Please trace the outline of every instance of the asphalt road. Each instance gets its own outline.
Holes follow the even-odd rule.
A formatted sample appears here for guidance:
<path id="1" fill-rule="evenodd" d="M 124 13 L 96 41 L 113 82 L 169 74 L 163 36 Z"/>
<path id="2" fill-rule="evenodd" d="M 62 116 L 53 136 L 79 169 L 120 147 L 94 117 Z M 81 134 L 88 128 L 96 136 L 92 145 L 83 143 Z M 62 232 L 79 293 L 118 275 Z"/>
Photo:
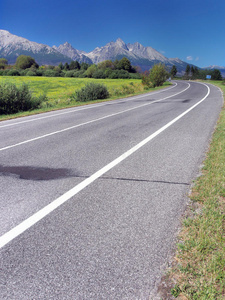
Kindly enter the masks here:
<path id="1" fill-rule="evenodd" d="M 219 89 L 211 85 L 192 82 L 176 81 L 172 87 L 160 91 L 139 96 L 17 119 L 8 121 L 0 122 L 0 233 L 0 259 L 1 263 L 0 298 L 12 300 L 33 299 L 113 299 L 149 299 L 150 294 L 154 300 L 154 293 L 163 272 L 171 257 L 182 215 L 188 202 L 188 194 L 192 181 L 197 175 L 223 103 L 222 95 Z"/>

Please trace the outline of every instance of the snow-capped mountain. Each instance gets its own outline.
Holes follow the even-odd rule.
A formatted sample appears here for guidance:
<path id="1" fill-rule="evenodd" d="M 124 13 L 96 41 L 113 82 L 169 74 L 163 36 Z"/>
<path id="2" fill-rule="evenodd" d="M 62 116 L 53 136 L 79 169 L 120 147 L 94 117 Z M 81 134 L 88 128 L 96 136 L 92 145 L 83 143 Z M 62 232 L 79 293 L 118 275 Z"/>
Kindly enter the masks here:
<path id="1" fill-rule="evenodd" d="M 12 34 L 5 30 L 0 30 L 0 41 L 1 53 L 6 54 L 4 55 L 9 55 L 14 51 L 20 51 L 21 49 L 25 51 L 32 51 L 33 53 L 37 53 L 41 51 L 46 52 L 44 53 L 48 54 L 54 51 L 53 50 L 52 48 L 46 45 L 37 43 L 36 42 L 32 42 L 26 39 Z"/>
<path id="2" fill-rule="evenodd" d="M 0 30 L 0 56 L 5 58 L 11 63 L 15 63 L 17 57 L 23 54 L 32 56 L 40 64 L 58 64 L 61 62 L 67 62 L 68 58 L 63 55 L 50 46 L 30 41 L 22 37 L 16 36 L 5 30 Z"/>
<path id="3" fill-rule="evenodd" d="M 91 58 L 94 63 L 98 63 L 104 60 L 110 59 L 111 60 L 120 59 L 125 56 L 130 60 L 133 65 L 138 65 L 142 67 L 146 66 L 148 67 L 155 63 L 159 62 L 168 63 L 168 59 L 160 53 L 154 49 L 150 47 L 144 47 L 139 43 L 129 44 L 125 44 L 119 37 L 115 42 L 111 42 L 100 48 L 97 48 L 90 52 L 86 54 L 89 58 Z"/>
<path id="4" fill-rule="evenodd" d="M 117 39 L 117 41 L 108 43 L 104 46 L 100 48 L 98 47 L 96 48 L 92 51 L 85 54 L 94 62 L 92 63 L 97 63 L 101 62 L 105 60 L 112 60 L 119 59 L 125 56 L 126 57 L 130 59 L 136 58 L 136 56 L 131 53 L 129 56 L 129 51 L 126 45 L 121 39 Z"/>
<path id="5" fill-rule="evenodd" d="M 139 43 L 137 42 L 133 44 L 127 44 L 127 48 L 130 50 L 128 51 L 140 57 L 151 60 L 157 60 L 162 62 L 166 62 L 167 60 L 168 59 L 164 56 L 162 54 L 151 47 L 145 47 Z"/>
<path id="6" fill-rule="evenodd" d="M 178 58 L 167 58 L 159 52 L 151 47 L 145 47 L 137 42 L 133 44 L 125 44 L 125 42 L 119 38 L 115 42 L 111 42 L 102 47 L 97 47 L 92 51 L 88 53 L 79 51 L 75 49 L 69 44 L 67 43 L 56 48 L 58 51 L 74 59 L 72 55 L 73 53 L 77 55 L 82 53 L 84 56 L 89 58 L 93 63 L 97 64 L 105 60 L 111 60 L 120 59 L 126 57 L 130 60 L 132 65 L 141 67 L 142 70 L 149 70 L 154 64 L 159 63 L 163 63 L 170 68 L 175 64 L 179 73 L 181 73 L 185 71 L 187 64 Z"/>
<path id="7" fill-rule="evenodd" d="M 18 56 L 22 54 L 32 56 L 36 61 L 40 65 L 44 64 L 49 65 L 58 65 L 61 61 L 62 63 L 69 62 L 72 60 L 76 60 L 81 63 L 84 62 L 91 64 L 92 63 L 96 64 L 105 60 L 114 60 L 126 57 L 130 60 L 132 65 L 138 66 L 143 70 L 148 70 L 155 64 L 160 62 L 163 63 L 170 68 L 175 64 L 179 73 L 184 72 L 187 64 L 178 58 L 167 58 L 159 52 L 151 47 L 145 47 L 137 42 L 133 44 L 127 44 L 119 38 L 115 42 L 111 42 L 102 47 L 98 47 L 88 53 L 73 48 L 72 45 L 67 42 L 57 47 L 57 46 L 50 47 L 50 46 L 30 41 L 22 37 L 16 36 L 5 30 L 0 30 L 0 57 L 6 58 L 10 64 L 15 63 Z"/>
<path id="8" fill-rule="evenodd" d="M 87 54 L 83 51 L 80 51 L 72 47 L 72 45 L 67 42 L 57 47 L 58 46 L 53 46 L 53 50 L 54 49 L 64 55 L 69 57 L 70 58 L 75 61 L 76 60 L 80 62 L 80 63 L 83 62 L 91 64 L 92 62 L 93 61 L 84 54 Z"/>

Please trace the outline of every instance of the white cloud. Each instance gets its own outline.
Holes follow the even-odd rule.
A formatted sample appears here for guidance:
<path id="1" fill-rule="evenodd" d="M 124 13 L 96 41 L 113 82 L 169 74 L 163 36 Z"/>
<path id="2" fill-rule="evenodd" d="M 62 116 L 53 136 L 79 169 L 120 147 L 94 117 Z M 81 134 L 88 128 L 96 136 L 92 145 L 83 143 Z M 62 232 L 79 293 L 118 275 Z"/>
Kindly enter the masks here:
<path id="1" fill-rule="evenodd" d="M 163 54 L 167 53 L 166 52 L 162 50 L 158 51 Z"/>
<path id="2" fill-rule="evenodd" d="M 191 56 L 187 56 L 187 60 L 189 60 L 189 61 L 193 60 L 193 57 Z"/>
<path id="3" fill-rule="evenodd" d="M 198 61 L 199 59 L 199 57 L 196 57 L 195 61 Z"/>

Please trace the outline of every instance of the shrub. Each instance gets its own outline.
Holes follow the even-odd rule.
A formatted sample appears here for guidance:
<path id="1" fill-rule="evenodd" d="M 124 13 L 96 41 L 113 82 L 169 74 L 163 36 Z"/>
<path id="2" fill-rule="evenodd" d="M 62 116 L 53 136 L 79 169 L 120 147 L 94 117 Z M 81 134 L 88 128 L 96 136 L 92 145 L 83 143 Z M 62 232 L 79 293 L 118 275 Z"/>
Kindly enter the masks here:
<path id="1" fill-rule="evenodd" d="M 133 79 L 141 79 L 141 77 L 140 73 L 129 73 L 130 78 Z"/>
<path id="2" fill-rule="evenodd" d="M 106 77 L 104 70 L 99 69 L 97 70 L 93 73 L 92 77 L 98 79 L 105 79 Z"/>
<path id="3" fill-rule="evenodd" d="M 80 71 L 80 75 L 77 77 L 82 78 L 86 78 L 87 76 L 86 75 L 86 71 L 82 72 L 84 71 Z"/>
<path id="4" fill-rule="evenodd" d="M 109 93 L 107 89 L 108 88 L 101 84 L 92 83 L 90 83 L 88 84 L 80 90 L 76 91 L 75 94 L 71 95 L 73 96 L 71 97 L 77 101 L 85 102 L 86 101 L 101 99 L 105 99 L 109 97 Z"/>
<path id="5" fill-rule="evenodd" d="M 43 75 L 43 71 L 38 69 L 36 71 L 36 76 L 42 76 Z"/>
<path id="6" fill-rule="evenodd" d="M 122 93 L 126 95 L 129 94 L 133 94 L 134 92 L 134 88 L 130 85 L 125 84 L 123 85 L 122 86 Z"/>
<path id="7" fill-rule="evenodd" d="M 26 76 L 27 74 L 27 70 L 21 70 L 20 72 L 20 76 Z"/>
<path id="8" fill-rule="evenodd" d="M 153 86 L 150 80 L 149 75 L 147 75 L 143 74 L 142 77 L 142 83 L 145 87 L 149 88 L 153 87 Z"/>
<path id="9" fill-rule="evenodd" d="M 68 71 L 66 71 L 64 76 L 67 77 L 73 77 L 74 75 L 74 71 L 72 70 Z"/>
<path id="10" fill-rule="evenodd" d="M 73 74 L 73 76 L 77 78 L 78 77 L 82 74 L 82 71 L 75 71 Z"/>
<path id="11" fill-rule="evenodd" d="M 8 74 L 10 70 L 9 69 L 5 69 L 3 72 L 3 76 L 8 76 Z"/>
<path id="12" fill-rule="evenodd" d="M 36 72 L 30 70 L 30 72 L 29 70 L 26 74 L 26 76 L 36 76 Z"/>
<path id="13" fill-rule="evenodd" d="M 38 108 L 42 100 L 39 98 L 32 97 L 32 93 L 31 92 L 26 84 L 24 84 L 20 87 L 16 87 L 14 84 L 10 84 L 2 83 L 4 84 L 0 84 L 0 114 L 9 114 L 16 113 L 21 111 L 25 111 L 33 109 Z"/>
<path id="14" fill-rule="evenodd" d="M 150 81 L 153 85 L 153 87 L 162 86 L 165 81 L 166 81 L 169 76 L 168 72 L 166 70 L 165 66 L 163 64 L 159 63 L 159 64 L 154 65 L 150 71 L 149 77 Z"/>
<path id="15" fill-rule="evenodd" d="M 20 72 L 18 70 L 12 69 L 10 70 L 9 71 L 7 75 L 10 76 L 20 76 Z"/>
<path id="16" fill-rule="evenodd" d="M 53 71 L 55 70 L 48 69 L 43 72 L 43 76 L 48 77 L 57 77 L 57 72 Z"/>
<path id="17" fill-rule="evenodd" d="M 119 79 L 117 78 L 124 79 L 129 79 L 130 77 L 130 75 L 128 71 L 124 70 L 116 70 L 112 71 L 109 75 L 109 78 L 112 79 Z"/>

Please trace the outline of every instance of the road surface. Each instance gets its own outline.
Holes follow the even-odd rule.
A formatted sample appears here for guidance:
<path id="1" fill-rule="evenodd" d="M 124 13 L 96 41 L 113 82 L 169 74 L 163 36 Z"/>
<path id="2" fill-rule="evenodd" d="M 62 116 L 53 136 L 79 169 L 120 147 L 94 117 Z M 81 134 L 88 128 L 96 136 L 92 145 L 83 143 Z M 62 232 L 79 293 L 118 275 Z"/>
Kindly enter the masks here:
<path id="1" fill-rule="evenodd" d="M 223 103 L 221 91 L 212 85 L 193 82 L 177 81 L 170 87 L 163 90 L 139 96 L 53 112 L 8 121 L 0 122 L 0 236 L 0 256 L 1 266 L 0 295 L 1 299 L 17 300 L 28 299 L 119 299 L 149 299 L 150 294 L 154 300 L 154 294 L 164 270 L 172 255 L 180 222 L 188 201 L 187 195 L 193 180 L 197 175 Z"/>

